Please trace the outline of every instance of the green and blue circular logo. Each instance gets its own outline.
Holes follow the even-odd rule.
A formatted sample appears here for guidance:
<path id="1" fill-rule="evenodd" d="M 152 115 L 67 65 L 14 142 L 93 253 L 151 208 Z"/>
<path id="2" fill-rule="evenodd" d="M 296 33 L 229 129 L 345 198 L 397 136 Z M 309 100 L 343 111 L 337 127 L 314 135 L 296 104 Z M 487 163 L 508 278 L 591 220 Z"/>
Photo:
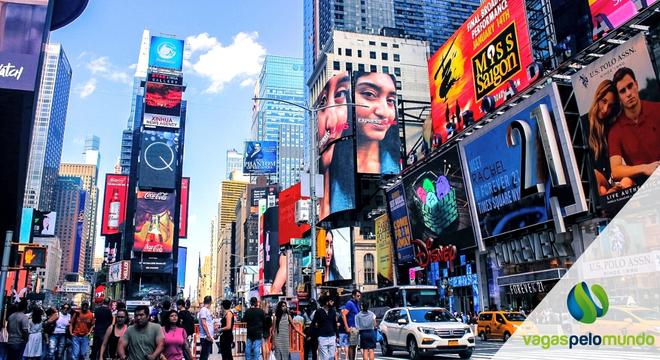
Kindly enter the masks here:
<path id="1" fill-rule="evenodd" d="M 600 285 L 596 284 L 592 285 L 591 292 L 586 282 L 580 282 L 573 287 L 569 293 L 567 299 L 567 305 L 569 312 L 574 319 L 585 324 L 590 324 L 595 322 L 597 318 L 604 316 L 608 312 L 609 302 L 606 292 Z M 599 302 L 600 306 L 593 300 L 592 293 Z"/>

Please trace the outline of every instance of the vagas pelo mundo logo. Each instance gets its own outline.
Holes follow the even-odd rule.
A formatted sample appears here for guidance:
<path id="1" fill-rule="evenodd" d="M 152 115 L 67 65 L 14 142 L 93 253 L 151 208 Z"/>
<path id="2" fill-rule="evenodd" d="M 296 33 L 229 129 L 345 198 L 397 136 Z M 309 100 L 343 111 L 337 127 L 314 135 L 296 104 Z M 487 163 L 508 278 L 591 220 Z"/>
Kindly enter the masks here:
<path id="1" fill-rule="evenodd" d="M 653 346 L 655 342 L 655 336 L 644 332 L 634 335 L 623 332 L 619 334 L 595 334 L 591 332 L 580 335 L 573 334 L 567 335 L 522 335 L 525 346 L 539 346 L 543 349 L 548 349 L 557 346 L 566 346 L 570 349 L 579 346 L 597 347 L 602 346 Z M 594 324 L 599 318 L 603 318 L 607 315 L 609 308 L 609 300 L 605 289 L 597 284 L 593 284 L 590 289 L 586 282 L 582 281 L 573 286 L 567 296 L 566 304 L 568 312 L 572 318 L 583 324 Z"/>

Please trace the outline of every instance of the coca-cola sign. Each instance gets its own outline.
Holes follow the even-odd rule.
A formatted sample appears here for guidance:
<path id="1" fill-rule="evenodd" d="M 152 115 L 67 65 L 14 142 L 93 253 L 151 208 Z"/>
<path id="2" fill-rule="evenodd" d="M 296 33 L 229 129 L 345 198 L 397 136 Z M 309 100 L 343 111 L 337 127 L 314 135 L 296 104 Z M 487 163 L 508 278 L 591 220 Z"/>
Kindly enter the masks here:
<path id="1" fill-rule="evenodd" d="M 173 247 L 175 222 L 174 224 L 175 201 L 176 193 L 158 192 L 138 191 L 134 223 L 135 223 L 134 240 L 133 251 L 148 253 L 170 253 Z"/>
<path id="2" fill-rule="evenodd" d="M 453 261 L 455 260 L 457 251 L 455 246 L 452 245 L 433 247 L 434 241 L 432 238 L 427 238 L 426 241 L 415 239 L 411 241 L 415 250 L 415 260 L 418 265 L 423 268 L 427 268 L 430 263 L 437 262 L 448 262 L 449 264 L 450 271 L 453 271 Z"/>
<path id="3" fill-rule="evenodd" d="M 169 197 L 169 194 L 164 192 L 145 192 L 144 197 L 144 199 L 149 200 L 167 201 Z"/>

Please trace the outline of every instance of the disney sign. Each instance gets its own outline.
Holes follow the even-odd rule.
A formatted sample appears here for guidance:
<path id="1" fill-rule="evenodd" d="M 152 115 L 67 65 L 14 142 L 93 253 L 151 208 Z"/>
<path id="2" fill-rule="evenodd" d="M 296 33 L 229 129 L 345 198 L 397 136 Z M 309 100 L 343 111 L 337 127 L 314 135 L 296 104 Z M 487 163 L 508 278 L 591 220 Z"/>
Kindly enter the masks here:
<path id="1" fill-rule="evenodd" d="M 430 263 L 435 262 L 449 262 L 450 271 L 453 272 L 453 262 L 456 258 L 457 248 L 453 245 L 442 246 L 432 249 L 434 240 L 431 238 L 427 238 L 426 241 L 415 239 L 411 241 L 415 250 L 415 260 L 420 267 L 427 268 Z"/>

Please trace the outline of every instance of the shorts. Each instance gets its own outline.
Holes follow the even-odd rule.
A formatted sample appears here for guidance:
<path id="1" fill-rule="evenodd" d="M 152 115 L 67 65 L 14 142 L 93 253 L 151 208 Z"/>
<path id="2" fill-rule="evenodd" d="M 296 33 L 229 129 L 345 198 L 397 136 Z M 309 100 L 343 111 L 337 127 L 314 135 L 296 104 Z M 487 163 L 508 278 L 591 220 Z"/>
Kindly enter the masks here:
<path id="1" fill-rule="evenodd" d="M 369 329 L 365 329 L 367 330 L 360 330 L 359 335 L 360 333 L 360 348 L 363 349 L 376 349 L 376 341 L 375 330 Z"/>
<path id="2" fill-rule="evenodd" d="M 349 346 L 349 334 L 345 333 L 339 333 L 339 337 L 338 346 L 342 347 L 346 347 Z"/>
<path id="3" fill-rule="evenodd" d="M 350 328 L 349 331 L 349 345 L 352 346 L 357 346 L 359 342 L 359 337 L 360 331 L 356 328 Z"/>

